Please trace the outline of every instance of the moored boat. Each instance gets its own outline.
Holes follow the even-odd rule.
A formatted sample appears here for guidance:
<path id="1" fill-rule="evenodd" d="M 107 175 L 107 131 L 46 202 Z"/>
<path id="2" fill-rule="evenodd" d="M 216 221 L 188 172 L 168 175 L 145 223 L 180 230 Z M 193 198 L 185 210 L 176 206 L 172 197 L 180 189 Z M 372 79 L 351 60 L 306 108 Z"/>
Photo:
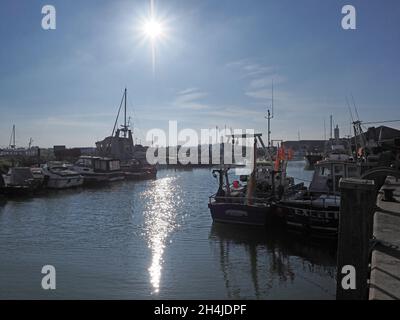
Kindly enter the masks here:
<path id="1" fill-rule="evenodd" d="M 213 175 L 219 179 L 219 187 L 217 193 L 210 197 L 208 206 L 210 210 L 213 221 L 218 222 L 253 225 L 264 226 L 269 223 L 281 221 L 281 218 L 276 213 L 274 203 L 278 199 L 288 190 L 296 187 L 294 184 L 294 179 L 286 176 L 287 159 L 283 157 L 280 151 L 274 164 L 271 157 L 270 160 L 256 161 L 254 155 L 252 169 L 250 175 L 243 175 L 231 185 L 229 181 L 229 170 L 232 168 L 228 166 L 222 166 L 218 169 L 213 170 Z M 253 136 L 255 140 L 254 145 L 255 151 L 257 148 L 257 139 L 264 145 L 261 139 L 261 134 L 257 134 Z"/>
<path id="2" fill-rule="evenodd" d="M 39 180 L 35 179 L 29 167 L 13 167 L 9 169 L 8 174 L 3 174 L 0 180 L 0 193 L 9 196 L 20 196 L 29 195 L 38 190 L 42 186 Z"/>
<path id="3" fill-rule="evenodd" d="M 76 172 L 84 178 L 84 184 L 92 184 L 105 183 L 119 181 L 124 180 L 125 176 L 120 167 L 120 160 L 108 158 L 92 156 L 81 156 L 74 165 L 69 168 Z"/>
<path id="4" fill-rule="evenodd" d="M 348 157 L 341 155 L 341 157 L 332 157 L 316 163 L 312 180 L 308 189 L 304 189 L 294 193 L 285 195 L 277 204 L 278 210 L 284 218 L 288 226 L 302 229 L 302 230 L 311 232 L 337 235 L 340 210 L 340 197 L 339 182 L 341 178 L 349 178 L 360 177 L 360 168 L 355 161 Z"/>
<path id="5" fill-rule="evenodd" d="M 120 160 L 121 171 L 125 174 L 126 179 L 133 180 L 153 179 L 156 178 L 157 170 L 156 166 L 149 164 L 146 159 L 146 155 L 147 147 L 134 143 L 133 131 L 131 129 L 130 118 L 127 120 L 127 89 L 125 88 L 121 102 L 111 135 L 100 141 L 96 142 L 96 151 L 99 156 L 111 158 Z M 120 114 L 123 106 L 124 106 L 124 121 L 120 128 L 117 127 Z"/>
<path id="6" fill-rule="evenodd" d="M 50 162 L 42 167 L 42 171 L 45 178 L 46 187 L 50 189 L 65 189 L 77 187 L 82 186 L 84 182 L 84 177 L 77 172 L 70 169 L 71 165 L 65 163 L 59 162 Z"/>

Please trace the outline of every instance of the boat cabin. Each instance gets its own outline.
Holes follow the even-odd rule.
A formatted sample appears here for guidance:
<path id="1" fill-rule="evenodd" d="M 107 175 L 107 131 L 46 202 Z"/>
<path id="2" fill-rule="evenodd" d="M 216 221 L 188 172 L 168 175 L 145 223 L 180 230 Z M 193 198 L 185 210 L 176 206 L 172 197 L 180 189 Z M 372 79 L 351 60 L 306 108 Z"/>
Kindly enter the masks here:
<path id="1" fill-rule="evenodd" d="M 7 186 L 21 186 L 30 184 L 34 179 L 34 178 L 31 171 L 29 167 L 12 167 L 14 168 L 10 168 L 7 174 L 3 175 L 4 184 Z"/>
<path id="2" fill-rule="evenodd" d="M 310 184 L 309 191 L 313 193 L 321 193 L 336 194 L 340 194 L 339 186 L 339 182 L 341 178 L 355 178 L 360 177 L 361 172 L 359 167 L 356 162 L 348 161 L 339 161 L 326 160 L 318 162 L 315 166 L 315 169 L 312 181 Z"/>
<path id="3" fill-rule="evenodd" d="M 120 160 L 108 158 L 99 157 L 87 156 L 83 156 L 79 158 L 75 164 L 76 166 L 80 167 L 93 169 L 94 172 L 109 172 L 120 171 Z"/>

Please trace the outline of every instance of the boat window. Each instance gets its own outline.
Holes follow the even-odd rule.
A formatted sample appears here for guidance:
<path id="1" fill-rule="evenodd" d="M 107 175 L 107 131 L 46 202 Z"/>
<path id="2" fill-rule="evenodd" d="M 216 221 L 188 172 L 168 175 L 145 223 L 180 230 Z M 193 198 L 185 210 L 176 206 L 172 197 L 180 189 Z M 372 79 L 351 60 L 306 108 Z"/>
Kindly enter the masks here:
<path id="1" fill-rule="evenodd" d="M 343 174 L 343 166 L 341 165 L 335 165 L 334 168 L 335 175 L 342 174 Z"/>
<path id="2" fill-rule="evenodd" d="M 92 161 L 89 159 L 80 159 L 75 163 L 79 166 L 86 167 L 91 167 L 92 165 Z"/>
<path id="3" fill-rule="evenodd" d="M 329 168 L 325 167 L 320 167 L 320 175 L 323 176 L 327 176 L 331 175 L 331 170 Z"/>
<path id="4" fill-rule="evenodd" d="M 121 169 L 120 168 L 120 164 L 118 160 L 112 160 L 114 161 L 110 161 L 110 170 L 112 171 Z"/>
<path id="5" fill-rule="evenodd" d="M 348 173 L 348 177 L 358 177 L 358 168 L 354 166 L 349 166 L 347 169 Z"/>

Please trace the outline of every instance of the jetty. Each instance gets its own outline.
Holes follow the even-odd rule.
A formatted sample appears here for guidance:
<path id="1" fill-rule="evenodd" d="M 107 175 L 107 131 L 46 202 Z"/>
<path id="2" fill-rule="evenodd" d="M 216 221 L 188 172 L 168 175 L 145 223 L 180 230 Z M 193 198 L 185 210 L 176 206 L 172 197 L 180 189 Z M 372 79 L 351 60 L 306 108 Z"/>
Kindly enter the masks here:
<path id="1" fill-rule="evenodd" d="M 340 300 L 400 300 L 400 174 L 398 170 L 393 170 L 393 176 L 387 176 L 382 186 L 377 191 L 376 180 L 360 179 L 342 179 L 340 185 L 342 194 L 341 207 L 341 214 L 338 243 L 337 274 L 337 289 L 336 298 Z M 342 282 L 346 274 L 343 273 L 344 268 L 349 265 L 355 267 L 355 288 L 344 288 Z"/>
<path id="2" fill-rule="evenodd" d="M 369 286 L 369 299 L 373 300 L 400 299 L 400 179 L 393 177 L 388 177 L 377 198 L 377 208 L 374 217 L 374 227 L 373 232 L 374 238 L 371 261 L 371 272 Z"/>

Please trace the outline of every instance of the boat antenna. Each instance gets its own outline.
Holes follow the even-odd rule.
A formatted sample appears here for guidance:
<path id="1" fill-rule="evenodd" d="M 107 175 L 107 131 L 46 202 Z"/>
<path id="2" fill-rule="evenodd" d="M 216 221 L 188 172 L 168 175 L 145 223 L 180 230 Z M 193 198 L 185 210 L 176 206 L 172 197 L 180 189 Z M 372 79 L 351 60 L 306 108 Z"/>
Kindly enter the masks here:
<path id="1" fill-rule="evenodd" d="M 127 135 L 128 126 L 127 125 L 127 107 L 126 109 L 127 103 L 127 89 L 125 86 L 124 97 L 124 123 L 123 127 L 124 137 L 125 139 Z"/>
<path id="2" fill-rule="evenodd" d="M 272 100 L 271 104 L 272 114 L 270 110 L 271 109 L 267 109 L 267 115 L 264 117 L 267 119 L 268 123 L 268 131 L 267 138 L 268 148 L 272 147 L 271 146 L 271 125 L 270 120 L 273 119 L 274 115 L 274 84 L 272 79 Z"/>
<path id="3" fill-rule="evenodd" d="M 15 123 L 13 126 L 11 135 L 10 140 L 9 146 L 11 149 L 15 149 L 16 147 L 16 134 Z"/>
<path id="4" fill-rule="evenodd" d="M 271 91 L 272 95 L 272 103 L 271 101 L 272 107 L 272 119 L 274 116 L 274 82 L 272 78 L 272 88 L 271 86 L 272 93 Z"/>

